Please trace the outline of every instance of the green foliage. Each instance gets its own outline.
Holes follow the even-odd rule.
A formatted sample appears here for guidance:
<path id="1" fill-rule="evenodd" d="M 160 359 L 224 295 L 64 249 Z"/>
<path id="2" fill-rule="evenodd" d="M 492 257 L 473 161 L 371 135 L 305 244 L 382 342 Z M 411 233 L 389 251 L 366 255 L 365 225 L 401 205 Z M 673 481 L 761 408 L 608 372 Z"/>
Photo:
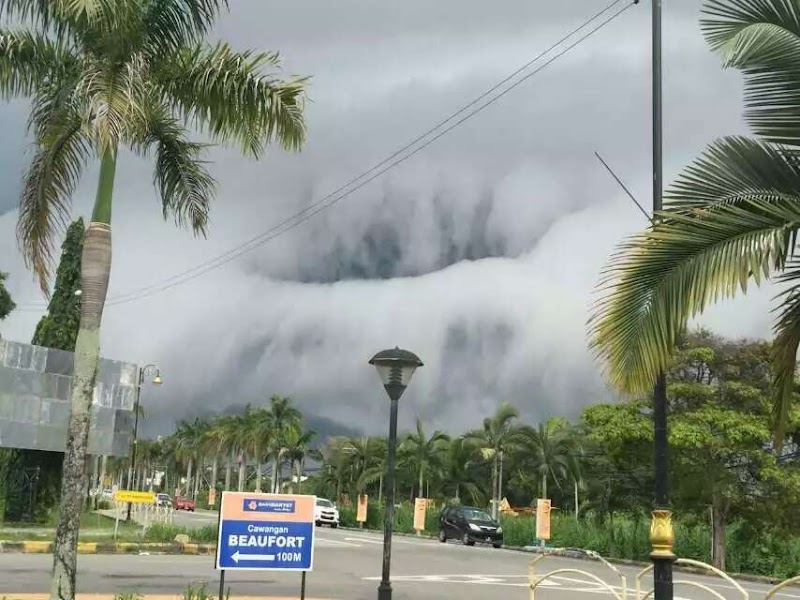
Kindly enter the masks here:
<path id="1" fill-rule="evenodd" d="M 669 368 L 673 352 L 688 321 L 716 301 L 746 292 L 751 279 L 757 286 L 773 275 L 787 285 L 780 295 L 775 326 L 773 410 L 776 446 L 782 443 L 794 391 L 797 354 L 800 343 L 800 258 L 795 247 L 800 220 L 800 165 L 797 160 L 797 148 L 800 144 L 800 73 L 796 67 L 800 41 L 795 4 L 786 0 L 705 0 L 702 27 L 709 45 L 725 66 L 741 70 L 744 76 L 747 109 L 744 116 L 760 139 L 730 136 L 712 142 L 702 156 L 684 170 L 667 195 L 668 203 L 649 229 L 628 239 L 613 256 L 600 285 L 602 293 L 590 323 L 592 344 L 613 386 L 629 393 L 647 393 L 658 373 Z"/>
<path id="2" fill-rule="evenodd" d="M 207 145 L 190 141 L 189 130 L 198 128 L 217 142 L 234 144 L 257 157 L 267 144 L 276 142 L 288 149 L 298 149 L 304 138 L 304 79 L 281 80 L 278 76 L 280 61 L 278 53 L 238 52 L 222 41 L 212 45 L 206 38 L 227 2 L 204 2 L 202 7 L 174 0 L 154 3 L 137 0 L 116 0 L 112 2 L 91 2 L 91 18 L 46 3 L 0 3 L 0 18 L 30 27 L 0 28 L 0 93 L 6 98 L 31 97 L 30 133 L 33 140 L 33 155 L 23 182 L 17 232 L 26 260 L 38 276 L 43 290 L 47 291 L 53 256 L 53 239 L 70 215 L 71 197 L 88 162 L 101 157 L 101 176 L 93 218 L 110 224 L 112 190 L 118 149 L 124 146 L 140 156 L 153 156 L 155 164 L 154 182 L 160 194 L 163 215 L 204 235 L 215 184 L 202 157 Z"/>
<path id="3" fill-rule="evenodd" d="M 0 320 L 4 319 L 13 311 L 16 306 L 4 284 L 8 274 L 0 271 Z"/>
<path id="4" fill-rule="evenodd" d="M 74 352 L 80 320 L 80 296 L 75 293 L 81 289 L 81 260 L 85 230 L 83 219 L 79 218 L 69 226 L 62 248 L 62 252 L 56 276 L 55 288 L 48 305 L 48 310 L 37 325 L 32 344 Z"/>
<path id="5" fill-rule="evenodd" d="M 145 539 L 150 542 L 165 543 L 173 543 L 177 535 L 188 535 L 191 541 L 195 543 L 216 543 L 218 531 L 216 524 L 197 528 L 190 528 L 160 523 L 155 523 L 148 527 L 145 533 Z"/>

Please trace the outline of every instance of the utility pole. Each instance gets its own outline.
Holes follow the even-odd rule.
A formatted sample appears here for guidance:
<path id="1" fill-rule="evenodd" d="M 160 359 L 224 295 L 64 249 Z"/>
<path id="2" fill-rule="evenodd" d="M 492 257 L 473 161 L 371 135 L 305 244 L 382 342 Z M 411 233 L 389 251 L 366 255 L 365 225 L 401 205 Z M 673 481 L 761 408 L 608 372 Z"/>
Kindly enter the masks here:
<path id="1" fill-rule="evenodd" d="M 654 444 L 654 504 L 650 535 L 652 547 L 651 558 L 654 563 L 654 600 L 673 600 L 673 563 L 675 559 L 673 552 L 674 534 L 669 506 L 669 468 L 666 378 L 663 370 L 657 377 L 653 394 Z M 654 224 L 656 220 L 656 212 L 662 210 L 663 180 L 663 113 L 662 64 L 662 0 L 652 0 L 652 136 L 653 200 Z"/>

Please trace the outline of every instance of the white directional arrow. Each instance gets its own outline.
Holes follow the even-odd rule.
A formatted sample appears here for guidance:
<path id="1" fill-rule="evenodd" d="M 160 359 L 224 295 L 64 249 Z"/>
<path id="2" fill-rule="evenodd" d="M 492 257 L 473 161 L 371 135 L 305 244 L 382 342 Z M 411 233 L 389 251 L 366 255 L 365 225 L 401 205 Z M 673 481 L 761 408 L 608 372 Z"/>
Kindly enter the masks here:
<path id="1" fill-rule="evenodd" d="M 231 557 L 237 564 L 241 561 L 275 561 L 275 555 L 253 554 L 242 554 L 237 550 Z"/>

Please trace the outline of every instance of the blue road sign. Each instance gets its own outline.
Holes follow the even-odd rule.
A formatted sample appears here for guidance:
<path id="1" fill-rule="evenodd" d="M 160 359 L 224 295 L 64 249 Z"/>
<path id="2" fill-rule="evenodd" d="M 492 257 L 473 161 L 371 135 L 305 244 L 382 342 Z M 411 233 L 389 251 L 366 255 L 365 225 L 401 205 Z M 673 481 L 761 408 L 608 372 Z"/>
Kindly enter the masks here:
<path id="1" fill-rule="evenodd" d="M 310 571 L 313 567 L 314 535 L 315 531 L 314 516 L 316 496 L 261 494 L 232 492 L 223 492 L 220 507 L 220 522 L 216 562 L 217 569 L 230 570 L 287 570 Z"/>

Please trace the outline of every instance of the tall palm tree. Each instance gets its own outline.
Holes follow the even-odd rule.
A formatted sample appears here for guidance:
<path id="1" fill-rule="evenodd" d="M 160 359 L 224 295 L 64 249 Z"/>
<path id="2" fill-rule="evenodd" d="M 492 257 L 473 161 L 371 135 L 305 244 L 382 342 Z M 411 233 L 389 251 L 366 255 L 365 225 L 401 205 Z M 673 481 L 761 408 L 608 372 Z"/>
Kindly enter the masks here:
<path id="1" fill-rule="evenodd" d="M 677 339 L 689 319 L 703 312 L 708 303 L 746 291 L 749 280 L 759 284 L 772 274 L 787 287 L 779 296 L 774 346 L 776 447 L 780 448 L 795 381 L 796 356 L 800 342 L 800 260 L 795 243 L 800 225 L 800 74 L 797 68 L 800 45 L 796 0 L 705 0 L 702 28 L 711 49 L 720 55 L 724 67 L 739 68 L 745 76 L 746 119 L 758 138 L 726 137 L 713 142 L 703 155 L 684 171 L 667 195 L 666 207 L 649 229 L 624 243 L 605 273 L 601 296 L 590 324 L 593 346 L 613 386 L 632 394 L 650 390 L 657 374 L 667 368 Z"/>
<path id="2" fill-rule="evenodd" d="M 56 535 L 51 597 L 70 600 L 74 597 L 77 535 L 85 478 L 85 463 L 91 401 L 99 357 L 100 325 L 110 275 L 112 194 L 120 150 L 126 149 L 143 156 L 153 155 L 156 163 L 154 182 L 160 193 L 164 215 L 205 235 L 214 182 L 201 157 L 204 146 L 189 140 L 187 125 L 208 133 L 214 141 L 234 143 L 256 157 L 267 143 L 276 141 L 288 149 L 299 148 L 304 136 L 302 80 L 283 82 L 268 73 L 280 64 L 277 54 L 236 52 L 226 43 L 209 44 L 204 40 L 227 0 L 1 0 L 0 17 L 15 25 L 0 27 L 0 93 L 5 97 L 31 97 L 30 132 L 34 140 L 34 152 L 23 182 L 17 232 L 24 256 L 39 278 L 43 291 L 47 294 L 57 235 L 69 220 L 70 200 L 86 164 L 98 160 L 100 167 L 96 199 L 83 250 L 81 318 L 76 344 L 69 431 L 64 465 L 60 517 Z"/>
<path id="3" fill-rule="evenodd" d="M 446 489 L 452 491 L 452 497 L 457 503 L 461 503 L 462 494 L 466 495 L 476 506 L 486 501 L 486 495 L 479 483 L 479 475 L 476 471 L 478 466 L 475 448 L 463 438 L 455 438 L 450 440 L 444 459 L 443 478 Z"/>
<path id="4" fill-rule="evenodd" d="M 524 462 L 528 464 L 531 471 L 537 474 L 541 483 L 539 490 L 542 498 L 548 498 L 548 481 L 551 480 L 558 485 L 567 473 L 570 453 L 567 423 L 561 419 L 550 419 L 534 428 L 526 427 L 521 430 L 523 437 L 521 452 L 524 456 Z"/>
<path id="5" fill-rule="evenodd" d="M 270 400 L 269 444 L 268 451 L 273 461 L 273 475 L 272 479 L 273 493 L 280 493 L 280 481 L 281 467 L 286 450 L 286 436 L 289 431 L 299 429 L 302 422 L 302 414 L 297 408 L 293 406 L 291 398 L 273 395 Z"/>
<path id="6" fill-rule="evenodd" d="M 300 493 L 302 489 L 302 481 L 305 468 L 305 462 L 307 458 L 320 460 L 322 456 L 318 449 L 310 447 L 317 434 L 314 430 L 303 430 L 299 428 L 293 428 L 286 431 L 285 444 L 285 456 L 289 462 L 290 470 L 297 479 L 297 492 Z"/>
<path id="7" fill-rule="evenodd" d="M 233 461 L 241 452 L 242 447 L 241 438 L 240 415 L 226 415 L 220 417 L 216 420 L 213 435 L 217 443 L 217 454 L 222 457 L 225 462 L 225 473 L 223 490 L 228 492 L 231 488 Z"/>
<path id="8" fill-rule="evenodd" d="M 242 455 L 240 469 L 246 469 L 246 462 L 249 457 L 255 462 L 256 470 L 255 491 L 260 492 L 261 488 L 264 460 L 270 444 L 273 426 L 271 413 L 263 408 L 255 408 L 248 404 L 242 415 Z M 240 487 L 242 478 L 240 473 Z"/>
<path id="9" fill-rule="evenodd" d="M 480 449 L 485 459 L 492 461 L 492 516 L 497 519 L 498 508 L 502 487 L 503 469 L 505 457 L 508 452 L 518 447 L 523 439 L 520 428 L 514 423 L 518 416 L 517 409 L 507 402 L 503 402 L 498 408 L 494 415 L 485 419 L 483 423 L 483 429 L 470 432 L 465 435 L 465 439 Z"/>
<path id="10" fill-rule="evenodd" d="M 425 433 L 422 422 L 418 417 L 416 423 L 416 431 L 408 434 L 400 446 L 400 452 L 406 455 L 410 463 L 415 466 L 419 477 L 418 490 L 418 497 L 424 497 L 424 482 L 426 473 L 432 469 L 441 467 L 449 438 L 444 432 L 437 430 L 428 438 Z"/>
<path id="11" fill-rule="evenodd" d="M 198 470 L 198 461 L 201 451 L 202 436 L 204 424 L 201 419 L 196 418 L 194 421 L 180 421 L 177 425 L 175 433 L 175 453 L 176 457 L 186 468 L 186 494 L 189 496 L 194 488 L 193 483 L 197 477 L 195 470 Z"/>

